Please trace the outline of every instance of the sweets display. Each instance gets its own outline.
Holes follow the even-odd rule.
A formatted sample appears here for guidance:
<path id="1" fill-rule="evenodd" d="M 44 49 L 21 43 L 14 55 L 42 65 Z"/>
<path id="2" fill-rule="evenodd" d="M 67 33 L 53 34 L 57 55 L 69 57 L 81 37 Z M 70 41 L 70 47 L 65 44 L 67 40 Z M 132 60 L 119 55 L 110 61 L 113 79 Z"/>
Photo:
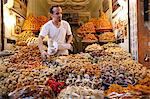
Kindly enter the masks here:
<path id="1" fill-rule="evenodd" d="M 24 31 L 17 36 L 16 45 L 21 45 L 19 46 L 27 45 L 26 40 L 30 37 L 34 37 L 35 36 L 32 31 Z"/>
<path id="2" fill-rule="evenodd" d="M 86 34 L 83 38 L 82 42 L 85 41 L 87 42 L 90 41 L 88 42 L 93 41 L 97 42 L 98 40 L 94 34 Z"/>
<path id="3" fill-rule="evenodd" d="M 36 37 L 29 37 L 26 41 L 27 45 L 30 46 L 36 46 L 37 45 L 38 47 L 38 38 Z"/>
<path id="4" fill-rule="evenodd" d="M 112 26 L 107 16 L 104 12 L 102 12 L 100 17 L 98 19 L 95 26 L 96 26 L 96 30 L 100 30 L 107 29 L 109 30 L 110 29 L 111 31 L 112 27 Z"/>
<path id="5" fill-rule="evenodd" d="M 84 42 L 91 42 L 89 41 L 93 42 L 91 41 L 95 42 L 93 41 L 97 42 L 95 41 L 99 42 L 97 41 L 102 42 L 108 42 L 115 41 L 116 39 L 115 35 L 112 31 L 112 27 L 111 23 L 108 18 L 106 14 L 102 12 L 101 16 L 97 19 L 98 18 L 92 18 L 89 20 L 90 21 L 84 24 L 80 27 L 77 30 L 77 35 L 80 37 L 82 37 Z"/>
<path id="6" fill-rule="evenodd" d="M 130 93 L 130 97 L 140 96 L 144 95 L 148 95 L 150 92 L 150 86 L 149 82 L 150 82 L 149 72 L 150 70 L 145 67 L 141 64 L 133 60 L 130 53 L 127 52 L 121 48 L 117 44 L 109 43 L 102 46 L 98 44 L 93 44 L 86 47 L 86 53 L 81 53 L 64 56 L 50 56 L 45 59 L 41 59 L 39 50 L 37 46 L 28 46 L 16 47 L 15 54 L 11 56 L 2 57 L 2 63 L 0 66 L 0 96 L 8 95 L 23 98 L 28 97 L 32 98 L 37 96 L 44 97 L 48 98 L 53 97 L 53 92 L 58 99 L 65 98 L 71 98 L 69 97 L 80 98 L 82 97 L 87 98 L 94 98 L 99 97 L 103 98 L 104 96 L 109 98 L 114 97 L 118 97 L 119 94 L 122 97 L 124 97 Z M 14 94 L 8 94 L 12 92 Z M 22 92 L 22 94 L 19 93 Z"/>
<path id="7" fill-rule="evenodd" d="M 40 27 L 48 21 L 48 18 L 44 16 L 40 16 L 36 17 L 32 15 L 29 15 L 25 21 L 23 25 L 22 30 L 29 30 L 36 31 L 40 30 Z"/>
<path id="8" fill-rule="evenodd" d="M 96 31 L 95 30 L 94 23 L 90 22 L 88 22 L 84 24 L 78 29 L 77 28 L 77 33 L 80 34 L 91 33 L 95 33 Z"/>
<path id="9" fill-rule="evenodd" d="M 79 99 L 103 99 L 104 97 L 103 92 L 101 91 L 96 90 L 92 90 L 92 89 L 88 87 L 84 87 L 80 86 L 79 87 L 75 86 L 68 86 L 68 87 L 61 91 L 62 92 L 58 95 L 58 99 L 67 99 L 71 98 L 76 99 L 74 98 Z"/>
<path id="10" fill-rule="evenodd" d="M 40 98 L 38 97 L 42 98 L 55 99 L 55 96 L 53 91 L 49 87 L 41 85 L 35 85 L 37 86 L 33 85 L 28 85 L 30 86 L 26 86 L 22 88 L 17 89 L 13 92 L 9 94 L 9 98 L 13 99 L 24 98 L 32 98 L 30 99 L 34 98 L 32 99 L 36 98 Z"/>
<path id="11" fill-rule="evenodd" d="M 111 22 L 110 22 L 108 17 L 107 17 L 106 13 L 102 12 L 101 11 L 101 16 L 98 18 L 92 18 L 88 21 L 91 22 L 94 24 L 96 32 L 97 31 L 109 30 L 113 29 L 112 28 Z"/>
<path id="12" fill-rule="evenodd" d="M 103 50 L 103 47 L 95 43 L 95 44 L 90 45 L 85 48 L 85 51 L 99 51 Z"/>
<path id="13" fill-rule="evenodd" d="M 104 33 L 99 35 L 98 37 L 100 42 L 104 41 L 108 42 L 106 41 L 115 41 L 116 40 L 115 35 L 113 32 L 104 32 Z"/>

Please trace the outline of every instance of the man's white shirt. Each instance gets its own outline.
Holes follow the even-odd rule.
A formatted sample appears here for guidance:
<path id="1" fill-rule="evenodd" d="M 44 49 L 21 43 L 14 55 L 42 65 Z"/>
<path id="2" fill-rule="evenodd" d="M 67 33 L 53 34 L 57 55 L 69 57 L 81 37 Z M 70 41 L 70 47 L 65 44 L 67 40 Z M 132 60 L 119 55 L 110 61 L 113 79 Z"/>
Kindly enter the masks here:
<path id="1" fill-rule="evenodd" d="M 61 24 L 59 28 L 56 27 L 52 22 L 52 20 L 49 21 L 45 24 L 43 26 L 41 30 L 39 35 L 43 36 L 44 38 L 47 34 L 49 39 L 48 40 L 48 48 L 49 50 L 49 45 L 50 47 L 51 43 L 50 44 L 51 40 L 57 42 L 58 44 L 59 45 L 67 43 L 66 42 L 66 35 L 72 35 L 71 28 L 68 22 L 63 20 L 61 20 Z M 56 53 L 59 55 L 60 55 L 63 54 L 61 55 L 68 54 L 68 50 L 60 50 Z"/>

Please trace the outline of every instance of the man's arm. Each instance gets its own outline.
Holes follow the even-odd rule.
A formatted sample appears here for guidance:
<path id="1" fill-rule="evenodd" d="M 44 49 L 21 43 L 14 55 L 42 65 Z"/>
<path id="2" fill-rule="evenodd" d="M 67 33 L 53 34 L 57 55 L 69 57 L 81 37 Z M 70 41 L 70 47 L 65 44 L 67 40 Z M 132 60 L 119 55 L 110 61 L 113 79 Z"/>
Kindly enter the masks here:
<path id="1" fill-rule="evenodd" d="M 40 35 L 38 37 L 38 46 L 41 53 L 43 50 L 43 41 L 44 37 Z"/>
<path id="2" fill-rule="evenodd" d="M 42 58 L 43 58 L 47 57 L 45 56 L 48 55 L 46 51 L 44 50 L 43 45 L 43 41 L 44 37 L 40 35 L 38 37 L 38 45 Z"/>
<path id="3" fill-rule="evenodd" d="M 68 44 L 72 43 L 73 35 L 68 35 L 67 38 L 67 42 Z"/>

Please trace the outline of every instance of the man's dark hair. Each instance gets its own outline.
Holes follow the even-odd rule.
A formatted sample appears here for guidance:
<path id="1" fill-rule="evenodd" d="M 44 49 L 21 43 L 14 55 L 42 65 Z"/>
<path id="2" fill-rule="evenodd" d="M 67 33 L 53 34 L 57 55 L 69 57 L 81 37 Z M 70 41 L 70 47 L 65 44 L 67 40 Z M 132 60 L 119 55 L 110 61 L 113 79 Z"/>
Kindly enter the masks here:
<path id="1" fill-rule="evenodd" d="M 50 8 L 50 13 L 53 14 L 53 8 L 58 7 L 62 7 L 59 5 L 55 5 Z"/>

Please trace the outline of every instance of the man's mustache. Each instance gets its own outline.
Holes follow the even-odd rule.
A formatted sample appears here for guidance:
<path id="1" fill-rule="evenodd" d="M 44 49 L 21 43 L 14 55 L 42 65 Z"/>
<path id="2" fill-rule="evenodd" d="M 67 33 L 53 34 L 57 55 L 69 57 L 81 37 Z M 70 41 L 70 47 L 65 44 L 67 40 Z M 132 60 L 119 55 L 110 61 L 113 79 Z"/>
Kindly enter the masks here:
<path id="1" fill-rule="evenodd" d="M 62 19 L 61 17 L 57 18 L 59 19 L 59 23 Z"/>

